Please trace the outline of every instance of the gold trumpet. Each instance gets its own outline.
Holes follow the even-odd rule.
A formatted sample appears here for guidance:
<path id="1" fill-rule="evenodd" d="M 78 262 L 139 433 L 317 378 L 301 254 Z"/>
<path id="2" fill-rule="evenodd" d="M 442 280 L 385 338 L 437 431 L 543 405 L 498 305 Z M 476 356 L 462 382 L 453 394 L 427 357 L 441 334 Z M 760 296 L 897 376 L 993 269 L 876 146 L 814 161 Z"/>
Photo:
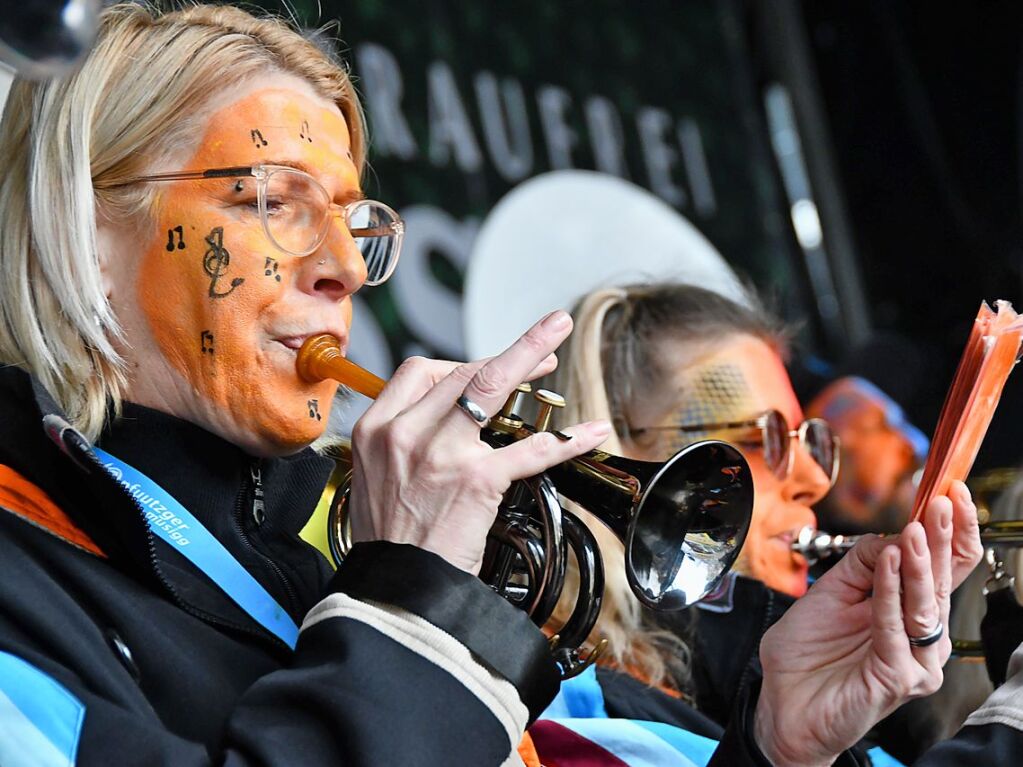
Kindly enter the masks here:
<path id="1" fill-rule="evenodd" d="M 565 679 L 580 672 L 596 659 L 604 643 L 583 659 L 578 650 L 595 625 L 603 597 L 603 564 L 596 540 L 584 523 L 560 505 L 559 493 L 581 505 L 614 532 L 625 545 L 626 575 L 638 600 L 656 610 L 681 609 L 699 600 L 715 587 L 734 562 L 748 531 L 753 501 L 753 484 L 749 466 L 736 448 L 722 441 L 704 441 L 687 447 L 663 463 L 632 460 L 595 450 L 553 467 L 543 474 L 513 484 L 505 495 L 487 541 L 480 578 L 508 600 L 525 610 L 538 627 L 546 624 L 563 590 L 569 550 L 575 556 L 580 572 L 580 591 L 571 617 L 552 640 L 552 650 Z M 386 382 L 343 357 L 337 340 L 327 334 L 309 338 L 298 352 L 297 367 L 300 376 L 311 383 L 331 378 L 374 399 Z M 539 405 L 535 422 L 529 425 L 518 413 L 521 397 L 532 389 L 524 383 L 513 392 L 500 411 L 481 432 L 480 438 L 497 449 L 551 428 L 552 412 L 566 404 L 559 394 L 540 389 L 534 395 Z M 331 505 L 328 535 L 332 557 L 342 561 L 352 544 L 347 515 L 351 474 L 350 464 Z"/>

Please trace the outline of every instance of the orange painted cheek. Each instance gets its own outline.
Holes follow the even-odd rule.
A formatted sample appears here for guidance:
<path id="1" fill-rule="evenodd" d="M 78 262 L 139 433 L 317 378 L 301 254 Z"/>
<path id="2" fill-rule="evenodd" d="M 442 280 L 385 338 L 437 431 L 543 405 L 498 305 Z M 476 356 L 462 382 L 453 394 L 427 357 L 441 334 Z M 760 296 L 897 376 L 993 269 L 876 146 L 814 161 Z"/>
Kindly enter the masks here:
<path id="1" fill-rule="evenodd" d="M 138 299 L 160 351 L 194 386 L 215 401 L 225 402 L 233 372 L 244 367 L 238 363 L 253 356 L 251 330 L 260 308 L 280 292 L 284 274 L 277 261 L 260 256 L 266 249 L 258 239 L 264 236 L 230 217 L 208 212 L 195 213 L 196 203 L 186 206 L 170 198 L 164 206 L 156 235 L 144 258 L 138 285 Z"/>
<path id="2" fill-rule="evenodd" d="M 190 357 L 189 350 L 201 348 L 200 323 L 197 318 L 203 311 L 201 295 L 204 287 L 202 260 L 203 247 L 202 222 L 184 213 L 175 195 L 165 200 L 156 232 L 144 257 L 137 288 L 139 303 L 148 320 L 151 332 L 164 356 L 178 369 L 184 372 Z"/>

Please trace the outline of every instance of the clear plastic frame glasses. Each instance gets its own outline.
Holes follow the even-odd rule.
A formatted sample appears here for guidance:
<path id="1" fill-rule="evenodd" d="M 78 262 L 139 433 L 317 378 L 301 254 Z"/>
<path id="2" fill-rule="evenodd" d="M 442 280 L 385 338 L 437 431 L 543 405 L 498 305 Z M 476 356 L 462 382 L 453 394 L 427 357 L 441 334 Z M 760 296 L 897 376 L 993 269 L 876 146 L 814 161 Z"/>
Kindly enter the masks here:
<path id="1" fill-rule="evenodd" d="M 399 260 L 405 224 L 395 210 L 380 202 L 368 199 L 359 199 L 344 205 L 335 204 L 326 189 L 308 173 L 292 167 L 275 165 L 257 165 L 202 170 L 169 172 L 133 178 L 124 182 L 105 186 L 111 188 L 138 183 L 217 179 L 255 179 L 256 202 L 264 231 L 271 244 L 283 252 L 297 256 L 307 256 L 317 250 L 326 239 L 332 219 L 338 215 L 342 218 L 364 259 L 367 271 L 366 285 L 373 286 L 383 283 L 391 276 Z M 247 191 L 240 180 L 235 190 L 239 195 Z"/>
<path id="2" fill-rule="evenodd" d="M 763 449 L 765 464 L 780 479 L 785 478 L 792 470 L 794 458 L 792 442 L 793 438 L 805 449 L 823 471 L 832 486 L 837 478 L 840 462 L 840 442 L 827 421 L 817 418 L 805 420 L 794 430 L 790 430 L 783 414 L 776 410 L 769 410 L 756 417 L 739 421 L 672 426 L 660 426 L 630 429 L 630 434 L 636 435 L 652 431 L 676 431 L 684 433 L 735 431 L 759 432 L 758 439 L 740 438 L 734 440 L 739 444 L 749 444 Z"/>

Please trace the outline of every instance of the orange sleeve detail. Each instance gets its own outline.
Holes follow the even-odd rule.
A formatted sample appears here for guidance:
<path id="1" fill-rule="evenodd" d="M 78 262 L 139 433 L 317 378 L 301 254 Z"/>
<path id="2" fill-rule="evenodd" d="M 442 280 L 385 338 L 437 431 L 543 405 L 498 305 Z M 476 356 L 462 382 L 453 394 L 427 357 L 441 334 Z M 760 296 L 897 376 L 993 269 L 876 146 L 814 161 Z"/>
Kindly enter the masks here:
<path id="1" fill-rule="evenodd" d="M 519 745 L 518 750 L 519 755 L 527 767 L 542 767 L 537 751 L 529 733 L 525 732 Z"/>
<path id="2" fill-rule="evenodd" d="M 0 506 L 60 538 L 88 552 L 101 557 L 105 557 L 104 553 L 84 532 L 77 528 L 67 515 L 38 487 L 9 467 L 0 464 Z"/>

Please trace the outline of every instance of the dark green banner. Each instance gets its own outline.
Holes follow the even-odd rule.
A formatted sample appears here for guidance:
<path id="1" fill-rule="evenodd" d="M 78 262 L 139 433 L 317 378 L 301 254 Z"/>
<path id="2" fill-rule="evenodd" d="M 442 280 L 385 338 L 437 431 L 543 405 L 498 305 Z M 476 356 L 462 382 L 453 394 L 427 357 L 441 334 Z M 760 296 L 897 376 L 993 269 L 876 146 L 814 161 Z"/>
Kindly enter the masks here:
<path id="1" fill-rule="evenodd" d="M 408 221 L 408 238 L 398 271 L 388 285 L 360 293 L 351 356 L 387 375 L 401 358 L 419 352 L 457 358 L 464 355 L 459 292 L 475 234 L 490 209 L 514 186 L 535 175 L 556 169 L 591 169 L 618 176 L 655 193 L 695 225 L 733 265 L 793 315 L 800 314 L 802 292 L 779 183 L 773 166 L 738 18 L 730 2 L 612 1 L 460 3 L 437 0 L 348 1 L 322 0 L 322 14 L 313 16 L 313 2 L 296 2 L 300 17 L 311 27 L 337 19 L 343 57 L 350 62 L 367 112 L 371 134 L 371 167 L 365 191 L 397 208 Z M 629 253 L 594 253 L 594 258 L 629 258 Z"/>

